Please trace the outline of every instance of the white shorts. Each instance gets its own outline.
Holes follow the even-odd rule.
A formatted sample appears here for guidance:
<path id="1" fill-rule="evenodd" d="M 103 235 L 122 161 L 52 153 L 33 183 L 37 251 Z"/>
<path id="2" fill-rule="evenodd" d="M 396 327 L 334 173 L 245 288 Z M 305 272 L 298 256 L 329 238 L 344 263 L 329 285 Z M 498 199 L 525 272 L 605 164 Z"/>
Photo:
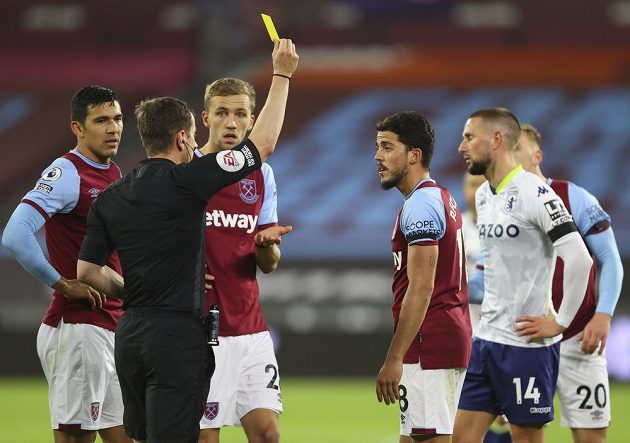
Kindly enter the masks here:
<path id="1" fill-rule="evenodd" d="M 241 336 L 219 337 L 219 346 L 213 347 L 216 363 L 216 368 L 211 380 L 207 403 L 200 424 L 201 429 L 218 428 L 225 426 L 241 426 L 240 419 L 252 410 L 261 408 L 273 410 L 278 413 L 282 413 L 282 401 L 280 387 L 280 378 L 272 341 L 269 331 Z"/>
<path id="2" fill-rule="evenodd" d="M 123 405 L 121 392 L 114 361 L 114 332 L 89 324 L 68 324 L 61 321 L 57 328 L 42 324 L 39 329 L 37 340 L 37 350 L 49 387 L 49 404 L 52 429 L 69 429 L 96 430 L 122 425 L 123 421 Z"/>
<path id="3" fill-rule="evenodd" d="M 603 428 L 608 427 L 611 419 L 610 398 L 607 364 L 605 354 L 600 356 L 596 353 L 590 354 L 584 354 L 580 349 L 581 343 L 575 336 L 561 343 L 559 373 L 557 385 L 561 414 L 561 426 L 572 428 Z"/>
<path id="4" fill-rule="evenodd" d="M 406 436 L 415 435 L 445 435 L 452 434 L 455 416 L 466 372 L 465 368 L 429 370 L 422 369 L 419 364 L 404 364 L 402 377 L 399 385 L 400 425 L 400 435 Z"/>

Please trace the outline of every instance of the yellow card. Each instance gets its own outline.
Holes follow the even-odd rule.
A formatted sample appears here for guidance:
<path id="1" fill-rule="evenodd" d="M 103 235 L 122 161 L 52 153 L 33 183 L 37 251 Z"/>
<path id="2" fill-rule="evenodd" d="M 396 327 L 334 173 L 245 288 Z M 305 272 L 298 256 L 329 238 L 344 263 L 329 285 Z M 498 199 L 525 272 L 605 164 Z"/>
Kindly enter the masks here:
<path id="1" fill-rule="evenodd" d="M 261 14 L 263 20 L 268 33 L 271 40 L 275 41 L 280 39 L 273 22 L 271 17 L 269 15 L 265 14 Z"/>

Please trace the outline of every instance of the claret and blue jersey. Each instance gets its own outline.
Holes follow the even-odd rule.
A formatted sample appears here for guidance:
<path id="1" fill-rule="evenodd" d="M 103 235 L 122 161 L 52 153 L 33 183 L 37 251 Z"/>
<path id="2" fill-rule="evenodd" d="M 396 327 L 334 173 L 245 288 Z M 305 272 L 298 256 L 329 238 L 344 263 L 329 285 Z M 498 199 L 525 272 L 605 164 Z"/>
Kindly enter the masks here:
<path id="1" fill-rule="evenodd" d="M 425 245 L 437 245 L 439 249 L 437 266 L 433 292 L 427 313 L 418 335 L 411 345 L 404 358 L 404 363 L 420 363 L 423 369 L 442 369 L 467 367 L 470 355 L 471 338 L 471 328 L 468 304 L 465 255 L 463 241 L 461 214 L 455 201 L 446 188 L 440 186 L 430 179 L 425 179 L 418 184 L 406 198 L 395 225 L 392 238 L 392 248 L 394 260 L 393 301 L 392 309 L 395 328 L 397 324 L 402 302 L 408 286 L 407 269 L 407 252 L 409 247 L 421 247 Z"/>

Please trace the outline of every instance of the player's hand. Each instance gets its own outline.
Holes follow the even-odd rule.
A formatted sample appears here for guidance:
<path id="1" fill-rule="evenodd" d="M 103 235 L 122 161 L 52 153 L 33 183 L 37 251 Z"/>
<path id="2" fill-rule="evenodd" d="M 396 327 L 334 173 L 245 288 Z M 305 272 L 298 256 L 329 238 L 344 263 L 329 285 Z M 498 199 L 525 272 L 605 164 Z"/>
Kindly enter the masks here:
<path id="1" fill-rule="evenodd" d="M 543 317 L 531 316 L 521 316 L 516 319 L 517 325 L 514 330 L 519 336 L 527 336 L 529 342 L 538 339 L 554 337 L 562 333 L 566 329 L 556 322 L 555 316 L 549 314 Z"/>
<path id="2" fill-rule="evenodd" d="M 385 402 L 386 405 L 393 404 L 397 402 L 399 398 L 399 385 L 402 375 L 403 369 L 403 365 L 402 361 L 390 362 L 386 361 L 382 368 L 380 370 L 376 382 L 376 394 L 379 402 Z"/>
<path id="3" fill-rule="evenodd" d="M 281 242 L 281 237 L 286 234 L 290 233 L 293 228 L 289 225 L 287 226 L 273 226 L 258 232 L 254 238 L 255 245 L 260 248 L 268 247 L 274 245 L 279 245 Z"/>
<path id="4" fill-rule="evenodd" d="M 207 272 L 205 274 L 205 289 L 208 290 L 213 288 L 212 282 L 215 280 L 215 277 Z"/>
<path id="5" fill-rule="evenodd" d="M 106 300 L 106 296 L 90 286 L 78 280 L 68 280 L 62 277 L 56 284 L 52 286 L 54 289 L 58 290 L 68 299 L 73 301 L 82 300 L 86 300 L 91 304 L 92 309 L 101 308 L 103 304 Z"/>
<path id="6" fill-rule="evenodd" d="M 299 56 L 296 51 L 295 46 L 290 39 L 282 39 L 274 41 L 274 47 L 272 55 L 273 65 L 273 72 L 279 74 L 291 77 L 296 69 L 299 61 Z"/>
<path id="7" fill-rule="evenodd" d="M 585 327 L 579 339 L 581 342 L 581 351 L 587 354 L 591 354 L 599 348 L 598 354 L 600 355 L 604 352 L 607 340 L 610 330 L 611 320 L 611 316 L 604 313 L 596 312 Z"/>

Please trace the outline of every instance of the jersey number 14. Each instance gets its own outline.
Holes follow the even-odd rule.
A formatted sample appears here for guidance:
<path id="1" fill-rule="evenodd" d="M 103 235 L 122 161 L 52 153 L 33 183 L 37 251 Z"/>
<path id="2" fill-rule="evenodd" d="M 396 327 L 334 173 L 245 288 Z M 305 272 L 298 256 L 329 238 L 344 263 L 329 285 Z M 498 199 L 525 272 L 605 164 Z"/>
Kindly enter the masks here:
<path id="1" fill-rule="evenodd" d="M 539 390 L 535 385 L 535 377 L 530 377 L 524 395 L 522 393 L 522 385 L 520 376 L 513 379 L 513 383 L 515 386 L 516 396 L 516 400 L 517 404 L 523 404 L 523 399 L 532 400 L 534 401 L 534 404 L 538 404 L 540 400 L 540 394 Z"/>

